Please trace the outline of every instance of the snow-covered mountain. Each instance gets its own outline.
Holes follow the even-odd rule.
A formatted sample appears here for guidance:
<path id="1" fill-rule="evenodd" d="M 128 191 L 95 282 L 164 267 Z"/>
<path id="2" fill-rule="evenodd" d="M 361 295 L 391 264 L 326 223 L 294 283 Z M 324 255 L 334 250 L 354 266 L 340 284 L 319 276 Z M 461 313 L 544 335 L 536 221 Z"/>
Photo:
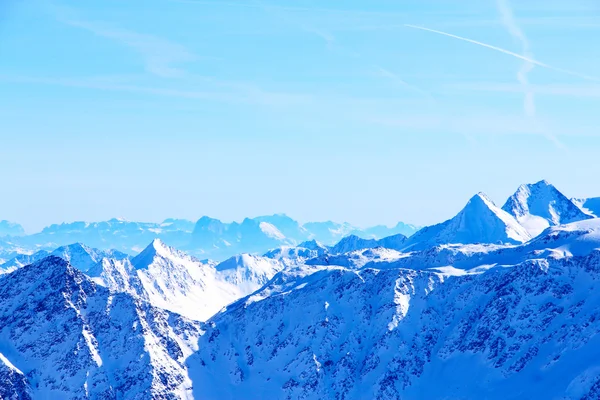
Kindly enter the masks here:
<path id="1" fill-rule="evenodd" d="M 600 218 L 600 197 L 593 198 L 575 198 L 570 200 L 577 206 L 585 213 L 594 217 Z"/>
<path id="2" fill-rule="evenodd" d="M 359 398 L 387 399 L 460 398 L 517 399 L 523 398 L 600 399 L 600 218 L 580 218 L 547 183 L 527 186 L 507 202 L 528 215 L 543 218 L 549 225 L 535 238 L 513 217 L 482 194 L 475 195 L 453 219 L 424 229 L 408 239 L 401 233 L 380 239 L 362 238 L 348 231 L 337 243 L 323 244 L 314 239 L 299 243 L 290 236 L 310 234 L 310 230 L 282 214 L 230 224 L 205 218 L 197 238 L 218 247 L 278 245 L 263 256 L 240 254 L 221 262 L 201 261 L 155 238 L 134 258 L 118 251 L 97 250 L 80 243 L 18 255 L 0 268 L 0 399 L 211 399 L 284 398 L 288 399 Z M 6 249 L 15 245 L 8 237 Z"/>
<path id="3" fill-rule="evenodd" d="M 246 254 L 242 254 L 231 258 L 215 266 L 215 268 L 220 279 L 228 283 L 237 289 L 237 295 L 236 299 L 255 291 L 268 282 L 275 274 L 283 269 L 284 265 L 280 262 L 274 259 Z"/>
<path id="4" fill-rule="evenodd" d="M 126 293 L 115 294 L 98 285 L 61 258 L 50 256 L 38 262 L 15 271 L 0 279 L 0 375 L 0 394 L 7 399 L 121 399 L 185 399 L 191 396 L 192 384 L 186 371 L 185 360 L 197 347 L 197 337 L 201 334 L 200 325 L 179 316 L 151 306 L 145 302 Z"/>
<path id="5" fill-rule="evenodd" d="M 517 221 L 514 217 L 498 207 L 483 193 L 479 193 L 470 199 L 466 206 L 453 218 L 442 223 L 424 228 L 406 240 L 404 248 L 410 250 L 420 250 L 442 244 L 451 243 L 471 244 L 476 243 L 495 243 L 518 244 L 530 240 L 530 235 Z"/>
<path id="6" fill-rule="evenodd" d="M 519 223 L 525 227 L 532 237 L 536 236 L 549 226 L 554 226 L 591 218 L 552 185 L 546 181 L 543 180 L 533 184 L 521 185 L 515 193 L 507 200 L 502 209 L 516 218 Z"/>
<path id="7" fill-rule="evenodd" d="M 230 306 L 207 323 L 207 332 L 200 338 L 199 349 L 188 361 L 195 397 L 206 399 L 264 397 L 307 399 L 337 398 L 342 399 L 365 398 L 382 399 L 465 398 L 512 399 L 529 398 L 594 399 L 600 397 L 600 371 L 597 360 L 600 355 L 600 249 L 581 256 L 531 258 L 521 263 L 467 271 L 448 268 L 420 271 L 400 268 L 351 270 L 341 267 L 303 266 L 281 272 L 264 288 Z M 594 245 L 600 247 L 597 236 Z"/>
<path id="8" fill-rule="evenodd" d="M 113 257 L 105 257 L 88 271 L 89 276 L 97 283 L 108 288 L 114 292 L 123 292 L 138 296 L 154 306 L 180 314 L 194 320 L 205 320 L 230 303 L 258 289 L 284 267 L 282 263 L 268 258 L 248 255 L 237 256 L 217 265 L 213 263 L 204 263 L 185 253 L 166 245 L 160 239 L 156 239 L 137 256 L 131 259 L 117 259 Z"/>

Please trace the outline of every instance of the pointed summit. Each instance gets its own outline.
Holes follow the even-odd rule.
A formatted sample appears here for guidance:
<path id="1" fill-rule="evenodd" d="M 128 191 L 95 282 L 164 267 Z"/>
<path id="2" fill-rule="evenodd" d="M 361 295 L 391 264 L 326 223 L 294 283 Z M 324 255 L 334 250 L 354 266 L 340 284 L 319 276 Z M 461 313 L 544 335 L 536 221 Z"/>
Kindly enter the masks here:
<path id="1" fill-rule="evenodd" d="M 531 236 L 537 236 L 545 229 L 550 226 L 554 226 L 573 222 L 593 218 L 586 214 L 570 200 L 548 182 L 543 180 L 533 184 L 527 184 L 521 185 L 513 195 L 507 200 L 502 209 L 516 218 L 519 223 L 525 227 Z"/>
<path id="2" fill-rule="evenodd" d="M 149 266 L 162 259 L 175 260 L 180 260 L 194 262 L 195 260 L 191 256 L 165 244 L 162 240 L 156 238 L 141 252 L 131 260 L 131 262 L 135 269 L 147 269 Z"/>
<path id="3" fill-rule="evenodd" d="M 453 218 L 442 223 L 424 228 L 409 238 L 406 242 L 405 249 L 421 249 L 442 244 L 455 243 L 467 244 L 478 243 L 498 243 L 519 244 L 529 240 L 531 235 L 519 224 L 515 218 L 495 205 L 485 194 L 480 192 L 471 198 L 465 207 Z"/>

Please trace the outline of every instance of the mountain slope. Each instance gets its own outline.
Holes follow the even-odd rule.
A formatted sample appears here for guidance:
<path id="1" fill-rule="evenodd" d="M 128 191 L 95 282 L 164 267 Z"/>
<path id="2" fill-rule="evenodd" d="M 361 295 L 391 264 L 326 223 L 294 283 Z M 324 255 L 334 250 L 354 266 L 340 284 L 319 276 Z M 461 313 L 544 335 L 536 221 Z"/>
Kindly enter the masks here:
<path id="1" fill-rule="evenodd" d="M 515 193 L 507 200 L 502 209 L 516 218 L 519 223 L 525 227 L 532 237 L 536 236 L 549 226 L 564 224 L 591 218 L 591 217 L 582 211 L 570 200 L 547 181 L 543 180 L 534 184 L 521 185 Z"/>
<path id="2" fill-rule="evenodd" d="M 530 235 L 511 215 L 499 208 L 483 193 L 479 193 L 471 198 L 465 207 L 453 218 L 442 223 L 424 228 L 419 231 L 408 239 L 405 244 L 405 249 L 418 250 L 446 243 L 460 243 L 464 244 L 479 243 L 498 243 L 517 244 L 525 242 L 530 239 Z"/>
<path id="3" fill-rule="evenodd" d="M 57 399 L 106 398 L 148 399 L 153 398 L 187 398 L 191 390 L 191 383 L 187 377 L 184 360 L 196 348 L 195 342 L 201 327 L 178 316 L 153 307 L 127 294 L 114 294 L 94 283 L 63 259 L 51 256 L 11 273 L 0 280 L 0 351 L 16 370 L 21 371 L 32 391 L 32 398 Z M 0 384 L 1 391 L 8 390 L 13 385 L 2 380 Z"/>
<path id="4" fill-rule="evenodd" d="M 248 392 L 258 396 L 296 399 L 353 398 L 391 399 L 456 398 L 516 399 L 525 398 L 553 398 L 558 394 L 567 399 L 595 398 L 599 395 L 600 319 L 600 250 L 583 257 L 532 260 L 509 267 L 491 269 L 483 273 L 467 272 L 457 274 L 399 269 L 351 271 L 340 267 L 305 267 L 280 273 L 264 289 L 232 305 L 209 321 L 206 334 L 200 338 L 199 351 L 188 360 L 195 396 L 206 399 L 243 398 Z"/>

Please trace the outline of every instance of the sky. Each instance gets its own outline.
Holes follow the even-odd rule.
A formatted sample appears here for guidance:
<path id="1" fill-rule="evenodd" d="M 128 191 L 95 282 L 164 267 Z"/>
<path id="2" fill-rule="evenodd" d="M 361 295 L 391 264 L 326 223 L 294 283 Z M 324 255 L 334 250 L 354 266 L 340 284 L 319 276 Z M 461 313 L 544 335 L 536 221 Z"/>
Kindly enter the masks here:
<path id="1" fill-rule="evenodd" d="M 87 2 L 68 0 L 2 0 L 0 8 L 0 218 L 20 222 L 31 233 L 51 223 L 124 217 L 131 220 L 160 221 L 170 217 L 196 219 L 205 214 L 227 221 L 283 212 L 303 222 L 318 220 L 346 221 L 363 226 L 401 222 L 425 225 L 443 221 L 458 212 L 472 195 L 483 190 L 499 205 L 522 184 L 547 179 L 570 197 L 600 197 L 600 3 L 594 0 L 344 0 L 143 0 Z"/>

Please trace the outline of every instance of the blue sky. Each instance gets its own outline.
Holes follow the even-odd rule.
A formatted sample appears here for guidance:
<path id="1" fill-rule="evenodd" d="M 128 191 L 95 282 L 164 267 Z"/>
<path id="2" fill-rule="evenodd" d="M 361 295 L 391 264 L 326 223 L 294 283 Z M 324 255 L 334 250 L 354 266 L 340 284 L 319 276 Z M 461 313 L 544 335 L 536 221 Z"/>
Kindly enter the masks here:
<path id="1" fill-rule="evenodd" d="M 475 192 L 484 191 L 500 204 L 521 183 L 547 179 L 569 196 L 600 196 L 600 113 L 600 5 L 595 1 L 519 0 L 287 1 L 104 0 L 100 2 L 7 0 L 0 4 L 0 172 L 3 179 L 0 217 L 21 222 L 30 232 L 52 222 L 105 219 L 118 216 L 134 220 L 161 220 L 168 217 L 197 218 L 205 214 L 228 220 L 282 211 L 302 221 L 331 219 L 365 225 L 403 221 L 418 224 L 434 223 L 454 215 Z"/>

